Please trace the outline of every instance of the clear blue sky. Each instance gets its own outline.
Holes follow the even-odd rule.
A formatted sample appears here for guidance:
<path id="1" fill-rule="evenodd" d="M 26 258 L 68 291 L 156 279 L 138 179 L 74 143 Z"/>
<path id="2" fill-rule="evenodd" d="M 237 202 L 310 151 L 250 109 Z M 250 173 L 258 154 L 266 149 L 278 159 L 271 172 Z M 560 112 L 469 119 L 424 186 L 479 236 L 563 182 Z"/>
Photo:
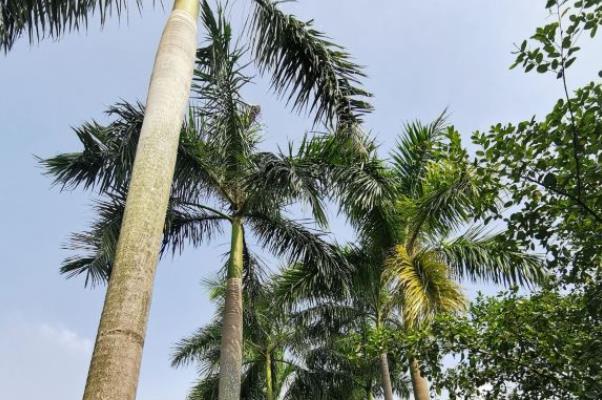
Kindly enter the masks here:
<path id="1" fill-rule="evenodd" d="M 79 192 L 59 192 L 36 165 L 33 155 L 47 156 L 80 148 L 70 128 L 92 118 L 104 120 L 103 111 L 117 99 L 144 100 L 155 49 L 167 13 L 147 7 L 141 15 L 130 11 L 129 21 L 111 23 L 102 32 L 94 22 L 87 33 L 71 34 L 59 42 L 48 41 L 30 47 L 24 39 L 6 56 L 0 54 L 0 127 L 4 141 L 0 152 L 0 253 L 2 257 L 2 274 L 0 280 L 0 397 L 7 399 L 75 400 L 81 396 L 105 288 L 84 289 L 82 279 L 65 280 L 57 271 L 60 261 L 70 253 L 61 249 L 70 233 L 85 228 L 92 216 L 89 205 L 93 196 Z M 403 122 L 416 118 L 430 120 L 448 106 L 452 121 L 468 139 L 471 132 L 501 121 L 516 121 L 545 113 L 560 94 L 560 87 L 554 79 L 510 70 L 512 45 L 530 35 L 535 26 L 545 22 L 544 0 L 373 0 L 304 0 L 286 7 L 304 18 L 313 18 L 317 27 L 348 48 L 370 76 L 365 85 L 374 93 L 375 113 L 367 119 L 367 128 L 378 138 L 384 153 L 392 146 Z M 209 319 L 213 310 L 198 282 L 204 277 L 213 277 L 228 246 L 224 236 L 208 247 L 188 251 L 182 256 L 160 262 L 141 374 L 138 400 L 183 399 L 195 374 L 194 368 L 174 371 L 167 360 L 173 343 Z M 262 105 L 262 121 L 266 126 L 266 149 L 299 137 L 312 126 L 307 119 L 293 116 L 270 94 L 264 81 L 248 89 L 248 102 Z M 594 77 L 600 63 L 599 48 L 584 54 L 569 78 L 572 88 Z M 234 0 L 233 22 L 239 26 L 250 1 Z M 338 219 L 333 219 L 333 229 L 342 242 L 353 235 Z M 495 288 L 470 286 L 470 294 L 480 288 L 492 293 Z"/>

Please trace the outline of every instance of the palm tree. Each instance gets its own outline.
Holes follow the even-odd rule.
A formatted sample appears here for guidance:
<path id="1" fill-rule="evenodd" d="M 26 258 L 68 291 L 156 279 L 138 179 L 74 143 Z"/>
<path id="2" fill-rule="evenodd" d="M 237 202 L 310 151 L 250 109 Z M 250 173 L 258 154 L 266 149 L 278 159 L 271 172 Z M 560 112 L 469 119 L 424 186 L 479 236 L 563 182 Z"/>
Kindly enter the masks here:
<path id="1" fill-rule="evenodd" d="M 401 358 L 400 347 L 391 339 L 392 333 L 400 329 L 393 298 L 382 278 L 382 266 L 374 265 L 359 248 L 347 248 L 342 251 L 354 269 L 349 279 L 333 287 L 328 288 L 315 281 L 306 291 L 311 294 L 300 296 L 296 285 L 302 284 L 304 279 L 299 276 L 308 266 L 297 265 L 284 271 L 278 279 L 278 294 L 288 301 L 297 296 L 295 319 L 304 332 L 305 340 L 300 344 L 298 354 L 317 376 L 331 376 L 335 383 L 330 386 L 317 383 L 305 384 L 308 377 L 303 376 L 291 386 L 305 388 L 312 386 L 329 393 L 325 398 L 351 398 L 349 393 L 356 393 L 354 398 L 363 399 L 383 396 L 390 400 L 394 393 L 405 399 L 409 394 L 409 383 Z M 397 355 L 387 362 L 387 353 Z M 314 394 L 313 398 L 322 398 Z"/>
<path id="2" fill-rule="evenodd" d="M 286 351 L 289 344 L 297 334 L 282 306 L 273 295 L 271 288 L 261 273 L 263 268 L 256 258 L 245 252 L 243 284 L 244 288 L 243 337 L 244 343 L 241 399 L 256 399 L 275 400 L 280 398 L 280 392 L 284 391 L 286 382 L 293 370 L 294 364 L 287 359 Z M 212 299 L 218 302 L 218 309 L 214 320 L 191 336 L 180 341 L 176 346 L 172 359 L 172 365 L 176 367 L 194 363 L 198 364 L 201 377 L 188 396 L 188 400 L 215 399 L 218 393 L 222 328 L 224 322 L 223 313 L 226 290 L 225 279 L 219 282 L 210 282 L 211 294 Z"/>
<path id="3" fill-rule="evenodd" d="M 244 52 L 231 48 L 231 28 L 221 9 L 217 17 L 208 6 L 203 8 L 203 21 L 209 33 L 209 44 L 198 50 L 195 92 L 202 105 L 192 109 L 191 114 L 181 133 L 172 194 L 168 200 L 169 212 L 164 228 L 164 245 L 182 246 L 183 241 L 190 239 L 196 245 L 226 222 L 232 226 L 231 248 L 224 311 L 223 347 L 229 350 L 221 352 L 220 399 L 239 398 L 242 333 L 242 312 L 241 281 L 246 227 L 257 235 L 263 245 L 276 254 L 286 254 L 293 260 L 305 258 L 325 268 L 340 268 L 333 246 L 326 244 L 313 232 L 287 218 L 283 211 L 290 203 L 299 200 L 311 204 L 317 222 L 323 224 L 325 220 L 320 197 L 319 166 L 291 155 L 256 152 L 259 126 L 256 120 L 260 108 L 244 103 L 240 96 L 240 89 L 248 80 L 239 64 Z M 92 122 L 76 130 L 85 149 L 80 153 L 60 155 L 43 162 L 57 183 L 68 186 L 98 187 L 100 192 L 110 195 L 110 201 L 100 204 L 101 218 L 91 232 L 76 236 L 75 247 L 92 247 L 96 251 L 89 257 L 70 259 L 63 267 L 63 271 L 73 274 L 86 273 L 90 279 L 114 276 L 114 265 L 109 274 L 114 254 L 119 257 L 111 240 L 120 235 L 115 230 L 121 220 L 122 199 L 133 171 L 132 163 L 138 130 L 144 114 L 142 107 L 123 103 L 108 111 L 119 119 L 106 127 Z"/>
<path id="4" fill-rule="evenodd" d="M 167 22 L 158 48 L 148 93 L 142 129 L 127 193 L 126 210 L 115 252 L 114 272 L 108 287 L 84 395 L 84 399 L 133 399 L 135 395 L 159 248 L 173 176 L 180 129 L 192 78 L 199 0 L 174 0 L 173 10 Z M 361 114 L 370 110 L 370 106 L 360 98 L 369 94 L 360 88 L 357 80 L 362 74 L 358 66 L 349 61 L 349 56 L 342 49 L 326 40 L 311 25 L 281 11 L 277 2 L 269 0 L 255 0 L 251 38 L 254 44 L 254 58 L 261 71 L 271 72 L 273 89 L 284 96 L 286 92 L 295 109 L 301 110 L 308 106 L 315 116 L 315 122 L 324 122 L 341 130 L 359 123 Z M 67 31 L 86 27 L 90 16 L 97 11 L 103 24 L 112 11 L 119 15 L 126 7 L 127 0 L 90 1 L 86 0 L 0 0 L 0 46 L 7 52 L 19 37 L 26 32 L 31 40 L 47 36 L 59 38 Z M 137 0 L 139 8 L 143 1 Z"/>
<path id="5" fill-rule="evenodd" d="M 405 133 L 393 154 L 390 168 L 380 172 L 382 182 L 387 182 L 388 187 L 372 207 L 362 207 L 342 200 L 342 207 L 358 233 L 360 245 L 355 256 L 351 287 L 358 281 L 365 285 L 369 282 L 377 289 L 372 291 L 373 315 L 378 313 L 376 305 L 380 305 L 381 318 L 400 321 L 400 326 L 408 330 L 428 322 L 435 313 L 462 310 L 465 304 L 464 296 L 456 280 L 490 281 L 497 284 L 529 284 L 541 282 L 545 277 L 538 257 L 526 254 L 505 241 L 502 233 L 488 235 L 479 227 L 466 227 L 470 220 L 489 207 L 494 207 L 496 201 L 478 180 L 474 168 L 470 163 L 466 151 L 462 148 L 458 132 L 446 125 L 442 116 L 427 126 L 418 122 L 406 125 Z M 286 272 L 280 291 L 290 298 L 332 301 L 331 290 L 324 290 L 319 283 L 312 280 L 311 266 L 305 265 Z M 421 374 L 417 360 L 408 354 L 415 400 L 429 399 L 427 380 Z M 393 395 L 388 374 L 388 352 L 385 348 L 381 358 L 381 368 L 385 398 L 392 399 Z M 355 303 L 370 291 L 354 289 L 343 293 L 342 300 Z M 467 232 L 457 234 L 463 227 Z"/>
<path id="6" fill-rule="evenodd" d="M 540 283 L 545 279 L 542 262 L 537 256 L 524 253 L 513 244 L 506 241 L 503 233 L 488 234 L 483 227 L 466 225 L 486 208 L 496 207 L 496 199 L 491 197 L 486 185 L 479 181 L 475 168 L 468 160 L 468 156 L 461 144 L 459 133 L 445 124 L 444 114 L 428 125 L 417 122 L 406 125 L 405 133 L 392 156 L 392 169 L 397 200 L 389 205 L 390 221 L 405 227 L 391 236 L 392 241 L 385 247 L 379 247 L 384 258 L 385 278 L 391 286 L 390 290 L 399 300 L 405 328 L 409 330 L 429 322 L 436 313 L 464 310 L 465 300 L 457 281 L 463 279 L 510 285 L 530 285 Z M 420 373 L 418 361 L 410 355 L 409 359 L 415 400 L 429 399 L 428 382 Z"/>
<path id="7" fill-rule="evenodd" d="M 157 255 L 160 242 L 176 155 L 176 150 L 182 117 L 190 91 L 196 45 L 198 0 L 177 0 L 165 26 L 157 52 L 147 97 L 145 120 L 141 129 L 139 149 L 128 192 L 127 208 L 116 253 L 113 277 L 108 287 L 83 399 L 134 399 L 136 391 Z M 102 23 L 111 10 L 120 13 L 126 2 L 122 0 L 105 1 L 61 0 L 1 0 L 0 5 L 0 47 L 7 51 L 24 32 L 28 32 L 31 39 L 47 35 L 59 38 L 64 31 L 85 26 L 89 16 L 96 11 L 100 11 Z"/>
<path id="8" fill-rule="evenodd" d="M 305 332 L 305 341 L 300 347 L 299 358 L 309 360 L 310 369 L 319 371 L 315 376 L 327 376 L 337 371 L 347 378 L 337 384 L 331 384 L 330 390 L 341 386 L 343 394 L 353 392 L 362 399 L 382 396 L 388 400 L 395 394 L 405 399 L 408 395 L 409 381 L 401 360 L 402 356 L 400 348 L 392 339 L 393 333 L 401 329 L 396 299 L 384 278 L 384 264 L 375 263 L 363 249 L 349 247 L 341 250 L 346 256 L 348 263 L 353 266 L 353 272 L 346 281 L 340 280 L 338 285 L 327 287 L 316 280 L 308 282 L 312 274 L 310 266 L 299 264 L 285 270 L 277 280 L 277 293 L 285 301 L 296 305 L 295 319 Z M 294 384 L 305 388 L 309 386 L 301 381 Z M 331 394 L 327 398 L 348 398 Z M 316 387 L 325 388 L 315 382 Z M 317 356 L 319 361 L 313 361 Z"/>

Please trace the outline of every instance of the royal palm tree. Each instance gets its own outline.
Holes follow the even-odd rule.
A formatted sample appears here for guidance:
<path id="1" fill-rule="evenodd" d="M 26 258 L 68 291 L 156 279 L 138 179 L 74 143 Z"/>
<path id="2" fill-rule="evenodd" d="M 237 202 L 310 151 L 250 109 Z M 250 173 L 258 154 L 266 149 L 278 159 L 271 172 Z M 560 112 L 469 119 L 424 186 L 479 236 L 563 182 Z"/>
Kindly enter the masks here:
<path id="1" fill-rule="evenodd" d="M 408 331 L 428 322 L 438 313 L 464 310 L 465 300 L 458 282 L 464 279 L 510 285 L 530 285 L 540 283 L 546 278 L 540 257 L 525 252 L 506 240 L 503 233 L 487 233 L 484 228 L 469 223 L 488 208 L 497 207 L 497 201 L 487 190 L 487 185 L 480 180 L 463 147 L 458 132 L 445 124 L 445 119 L 442 115 L 429 125 L 417 122 L 406 125 L 404 134 L 392 156 L 392 175 L 397 199 L 388 206 L 388 222 L 402 226 L 403 230 L 392 230 L 387 245 L 377 244 L 384 258 L 385 276 L 391 291 L 398 300 L 405 327 Z M 428 382 L 420 373 L 418 360 L 410 356 L 409 361 L 415 400 L 429 399 Z"/>
<path id="2" fill-rule="evenodd" d="M 198 0 L 176 0 L 163 32 L 157 51 L 146 102 L 146 113 L 140 136 L 139 147 L 128 193 L 127 207 L 115 259 L 115 272 L 108 287 L 83 399 L 134 399 L 136 391 L 155 268 L 176 156 L 176 151 L 182 118 L 190 91 L 196 45 Z M 0 47 L 8 52 L 16 39 L 26 32 L 31 39 L 45 36 L 60 37 L 65 31 L 86 26 L 89 17 L 95 12 L 100 12 L 102 24 L 113 10 L 119 14 L 126 5 L 126 0 L 93 1 L 85 0 L 0 0 Z"/>
<path id="3" fill-rule="evenodd" d="M 417 122 L 406 125 L 405 132 L 392 155 L 390 168 L 380 173 L 389 188 L 372 207 L 366 208 L 342 201 L 342 206 L 358 233 L 359 242 L 353 275 L 360 274 L 350 282 L 370 282 L 375 288 L 372 303 L 380 306 L 381 318 L 400 321 L 401 327 L 409 330 L 429 321 L 435 313 L 461 310 L 466 302 L 457 280 L 489 281 L 498 284 L 530 284 L 540 282 L 545 278 L 539 258 L 522 252 L 504 239 L 503 233 L 485 235 L 482 228 L 466 226 L 487 207 L 495 207 L 496 201 L 479 181 L 474 168 L 461 144 L 458 132 L 445 125 L 443 116 L 428 125 Z M 319 283 L 311 280 L 311 266 L 303 265 L 287 272 L 283 278 L 282 292 L 291 298 L 297 297 L 302 301 L 311 298 L 329 302 L 333 299 Z M 408 354 L 415 400 L 429 399 L 427 380 L 421 375 L 417 360 Z M 387 373 L 388 355 L 386 347 L 380 360 L 385 399 L 393 399 L 393 394 Z M 370 291 L 364 290 L 348 290 L 344 300 L 353 303 Z"/>
<path id="4" fill-rule="evenodd" d="M 195 93 L 201 104 L 193 109 L 181 135 L 172 194 L 168 201 L 169 211 L 164 230 L 164 244 L 179 247 L 186 238 L 198 244 L 224 221 L 232 225 L 232 239 L 228 275 L 223 344 L 229 351 L 221 351 L 220 399 L 239 398 L 242 322 L 241 278 L 245 235 L 244 226 L 253 231 L 264 245 L 276 254 L 288 254 L 292 259 L 309 258 L 324 266 L 339 267 L 335 261 L 334 248 L 324 242 L 311 231 L 285 217 L 283 210 L 294 200 L 310 203 L 318 224 L 325 222 L 320 196 L 319 167 L 291 155 L 256 152 L 259 126 L 256 120 L 260 108 L 244 103 L 239 91 L 248 80 L 240 66 L 244 52 L 231 48 L 232 30 L 221 9 L 217 16 L 205 5 L 202 15 L 210 39 L 208 45 L 198 50 Z M 141 106 L 120 104 L 109 111 L 119 119 L 106 127 L 95 123 L 83 125 L 77 132 L 84 146 L 84 152 L 57 156 L 43 162 L 59 184 L 67 186 L 97 187 L 112 199 L 100 205 L 101 218 L 92 231 L 76 237 L 76 246 L 96 246 L 98 251 L 90 257 L 71 259 L 63 267 L 63 271 L 77 274 L 85 272 L 91 279 L 109 276 L 108 267 L 112 267 L 115 246 L 109 242 L 120 235 L 114 230 L 120 220 L 121 201 L 133 172 L 132 163 L 138 130 L 144 114 Z"/>

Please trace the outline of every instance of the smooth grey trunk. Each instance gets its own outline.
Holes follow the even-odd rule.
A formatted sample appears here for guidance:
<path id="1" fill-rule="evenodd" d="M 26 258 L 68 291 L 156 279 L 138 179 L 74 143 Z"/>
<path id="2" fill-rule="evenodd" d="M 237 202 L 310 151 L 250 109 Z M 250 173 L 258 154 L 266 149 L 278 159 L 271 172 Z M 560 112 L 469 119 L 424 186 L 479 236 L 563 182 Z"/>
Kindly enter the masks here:
<path id="1" fill-rule="evenodd" d="M 421 375 L 419 365 L 416 359 L 410 358 L 409 362 L 410 366 L 410 373 L 411 377 L 414 396 L 414 400 L 429 400 L 430 398 L 429 390 L 428 385 L 428 381 L 425 377 Z"/>
<path id="2" fill-rule="evenodd" d="M 142 352 L 146 330 L 156 266 L 177 153 L 178 139 L 191 84 L 196 47 L 196 21 L 198 14 L 198 0 L 176 0 L 174 8 L 166 23 L 157 52 L 148 92 L 145 115 L 137 150 L 112 272 L 109 282 L 83 397 L 84 400 L 134 400 L 136 395 Z"/>
<path id="3" fill-rule="evenodd" d="M 232 232 L 230 258 L 228 268 L 227 281 L 220 353 L 219 400 L 240 400 L 243 334 L 242 278 L 243 264 L 243 248 L 244 236 L 242 222 L 238 216 L 232 219 Z"/>
<path id="4" fill-rule="evenodd" d="M 380 364 L 382 381 L 384 396 L 385 400 L 393 400 L 393 392 L 390 374 L 388 360 L 387 353 L 382 353 L 380 356 Z"/>

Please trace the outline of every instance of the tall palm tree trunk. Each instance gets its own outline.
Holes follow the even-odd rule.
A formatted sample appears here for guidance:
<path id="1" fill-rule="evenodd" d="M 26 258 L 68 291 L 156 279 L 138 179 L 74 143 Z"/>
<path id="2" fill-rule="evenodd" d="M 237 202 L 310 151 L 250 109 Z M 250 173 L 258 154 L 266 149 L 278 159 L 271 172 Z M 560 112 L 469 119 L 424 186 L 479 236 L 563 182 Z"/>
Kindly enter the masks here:
<path id="1" fill-rule="evenodd" d="M 429 393 L 428 382 L 426 378 L 422 376 L 420 370 L 419 365 L 416 359 L 410 358 L 409 362 L 410 364 L 410 373 L 412 382 L 414 397 L 415 400 L 429 400 L 430 396 Z"/>
<path id="2" fill-rule="evenodd" d="M 145 116 L 140 136 L 112 273 L 109 282 L 83 398 L 85 400 L 134 400 L 136 395 L 143 345 L 145 336 L 156 267 L 177 152 L 178 138 L 191 84 L 196 46 L 196 21 L 198 14 L 198 0 L 176 0 L 173 10 L 166 24 L 158 49 L 148 92 Z"/>
<path id="3" fill-rule="evenodd" d="M 234 217 L 232 223 L 231 250 L 227 276 L 227 282 L 220 354 L 219 400 L 240 400 L 241 380 L 243 320 L 242 287 L 243 255 L 243 247 L 244 235 L 241 217 Z"/>
<path id="4" fill-rule="evenodd" d="M 382 382 L 384 395 L 385 400 L 393 400 L 393 392 L 389 368 L 387 353 L 382 353 L 380 356 L 380 365 L 382 378 Z"/>
<path id="5" fill-rule="evenodd" d="M 269 353 L 269 349 L 266 353 L 265 365 L 266 383 L 266 400 L 274 400 L 273 389 L 272 365 L 270 351 Z"/>

